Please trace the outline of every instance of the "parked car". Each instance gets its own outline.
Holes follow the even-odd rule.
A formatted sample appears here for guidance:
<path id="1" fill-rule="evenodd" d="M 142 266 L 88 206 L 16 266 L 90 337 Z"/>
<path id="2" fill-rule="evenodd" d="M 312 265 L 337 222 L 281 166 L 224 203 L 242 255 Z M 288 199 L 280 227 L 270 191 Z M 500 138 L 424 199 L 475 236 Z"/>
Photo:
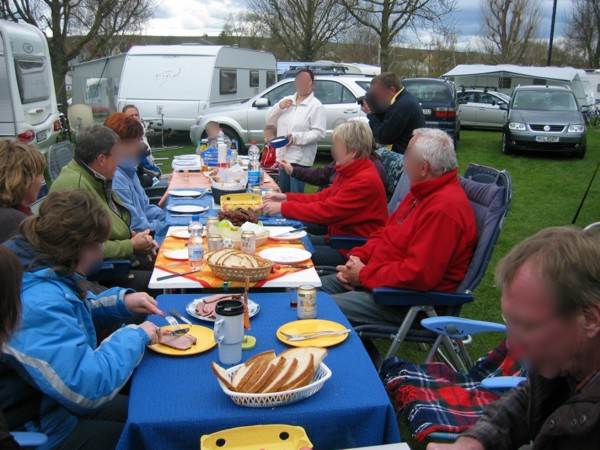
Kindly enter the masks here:
<path id="1" fill-rule="evenodd" d="M 485 128 L 503 129 L 506 119 L 507 111 L 499 106 L 510 103 L 510 97 L 509 95 L 495 91 L 484 89 L 465 89 L 458 92 L 460 127 Z"/>
<path id="2" fill-rule="evenodd" d="M 251 141 L 263 142 L 262 131 L 266 122 L 266 116 L 269 108 L 286 96 L 295 94 L 294 79 L 283 79 L 278 83 L 247 101 L 240 103 L 208 109 L 199 116 L 190 130 L 191 141 L 194 145 L 205 136 L 204 130 L 207 122 L 214 121 L 220 124 L 225 134 L 233 140 L 237 140 L 242 151 Z M 359 97 L 364 96 L 370 85 L 371 77 L 343 75 L 341 76 L 316 76 L 314 94 L 323 104 L 327 113 L 327 128 L 325 138 L 318 143 L 319 149 L 329 149 L 331 144 L 331 135 L 334 128 L 339 124 L 351 119 L 364 115 L 357 101 Z"/>
<path id="3" fill-rule="evenodd" d="M 586 150 L 586 131 L 582 111 L 572 90 L 565 86 L 522 86 L 515 89 L 510 103 L 501 107 L 509 109 L 502 139 L 502 152 L 509 154 L 521 150 L 531 150 L 569 152 L 580 158 L 584 157 Z"/>
<path id="4" fill-rule="evenodd" d="M 454 83 L 448 80 L 432 78 L 407 78 L 402 80 L 402 83 L 407 90 L 416 96 L 422 107 L 427 126 L 433 128 L 439 128 L 445 131 L 453 138 L 456 145 L 460 137 L 460 119 L 458 115 L 458 103 L 456 91 Z"/>

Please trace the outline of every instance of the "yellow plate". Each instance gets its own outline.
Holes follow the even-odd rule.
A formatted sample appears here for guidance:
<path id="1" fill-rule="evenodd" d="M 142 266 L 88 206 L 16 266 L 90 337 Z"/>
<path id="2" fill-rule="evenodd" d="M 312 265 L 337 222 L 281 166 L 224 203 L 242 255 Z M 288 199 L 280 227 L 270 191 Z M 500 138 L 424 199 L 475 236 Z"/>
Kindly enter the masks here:
<path id="1" fill-rule="evenodd" d="M 214 338 L 213 330 L 209 328 L 197 325 L 181 325 L 182 328 L 190 327 L 189 334 L 197 338 L 197 343 L 185 351 L 175 349 L 158 343 L 153 345 L 149 345 L 148 348 L 158 353 L 174 356 L 185 356 L 199 354 L 209 350 L 216 346 Z M 166 326 L 161 328 L 166 331 L 172 331 L 172 326 Z"/>
<path id="2" fill-rule="evenodd" d="M 201 448 L 204 450 L 216 450 L 223 448 L 234 450 L 254 450 L 258 448 L 285 448 L 291 450 L 299 450 L 303 448 L 312 448 L 313 446 L 306 433 L 302 427 L 287 425 L 271 424 L 273 425 L 258 425 L 234 428 L 213 433 L 209 435 L 205 435 L 201 437 Z M 283 433 L 287 434 L 282 437 Z"/>
<path id="3" fill-rule="evenodd" d="M 347 339 L 348 333 L 332 336 L 326 336 L 313 339 L 309 339 L 301 341 L 289 341 L 281 332 L 291 335 L 308 332 L 345 330 L 347 327 L 341 324 L 332 321 L 316 319 L 306 319 L 287 323 L 281 326 L 276 333 L 277 338 L 282 342 L 288 345 L 296 347 L 328 347 L 336 345 Z"/>

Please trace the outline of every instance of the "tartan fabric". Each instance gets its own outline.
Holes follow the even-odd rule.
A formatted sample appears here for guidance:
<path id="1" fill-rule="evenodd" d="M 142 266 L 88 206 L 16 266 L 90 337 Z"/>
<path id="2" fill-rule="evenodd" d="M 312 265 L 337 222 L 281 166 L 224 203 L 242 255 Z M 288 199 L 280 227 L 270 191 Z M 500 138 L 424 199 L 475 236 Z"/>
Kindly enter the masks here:
<path id="1" fill-rule="evenodd" d="M 500 345 L 478 360 L 468 373 L 459 373 L 442 363 L 415 364 L 396 358 L 386 360 L 382 368 L 382 378 L 396 410 L 407 418 L 412 433 L 420 442 L 433 432 L 461 433 L 471 427 L 482 415 L 484 406 L 498 399 L 500 395 L 478 387 L 484 378 L 499 376 L 524 376 L 524 371 L 509 353 L 504 340 Z"/>

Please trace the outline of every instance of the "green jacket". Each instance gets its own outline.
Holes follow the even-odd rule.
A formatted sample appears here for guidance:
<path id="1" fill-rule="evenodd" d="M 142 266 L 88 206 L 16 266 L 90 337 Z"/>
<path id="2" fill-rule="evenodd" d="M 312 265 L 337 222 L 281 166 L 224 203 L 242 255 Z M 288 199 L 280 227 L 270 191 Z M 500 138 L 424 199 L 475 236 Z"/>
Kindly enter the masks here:
<path id="1" fill-rule="evenodd" d="M 101 181 L 97 180 L 88 170 L 80 165 L 76 160 L 72 160 L 69 164 L 62 169 L 60 175 L 52 184 L 50 191 L 70 190 L 81 189 L 88 191 L 95 195 L 109 213 L 112 224 L 112 230 L 109 239 L 105 244 L 104 257 L 107 259 L 130 259 L 133 255 L 133 247 L 131 241 L 130 221 L 131 221 L 130 213 L 116 193 L 112 191 L 112 198 L 118 210 L 118 214 L 112 211 L 107 202 Z"/>

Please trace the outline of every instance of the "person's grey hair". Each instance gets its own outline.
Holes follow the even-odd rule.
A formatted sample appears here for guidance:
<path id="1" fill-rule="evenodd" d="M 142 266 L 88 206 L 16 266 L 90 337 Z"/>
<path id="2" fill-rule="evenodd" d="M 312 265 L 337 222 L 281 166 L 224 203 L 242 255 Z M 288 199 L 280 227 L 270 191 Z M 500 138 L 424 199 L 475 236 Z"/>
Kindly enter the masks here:
<path id="1" fill-rule="evenodd" d="M 549 288 L 551 298 L 559 315 L 568 316 L 600 304 L 600 239 L 591 232 L 586 232 L 579 228 L 570 226 L 547 228 L 528 238 L 513 248 L 499 263 L 495 272 L 496 285 L 502 290 L 506 288 L 513 280 L 518 270 L 527 263 L 531 264 L 541 277 Z"/>
<path id="2" fill-rule="evenodd" d="M 413 131 L 413 135 L 417 138 L 413 145 L 413 150 L 417 152 L 423 159 L 429 163 L 432 172 L 437 175 L 442 175 L 458 168 L 458 164 L 454 144 L 452 139 L 447 133 L 440 129 L 426 128 L 420 128 Z"/>
<path id="3" fill-rule="evenodd" d="M 332 139 L 334 141 L 343 144 L 346 148 L 348 152 L 352 151 L 356 152 L 356 159 L 361 158 L 369 158 L 372 153 L 374 137 L 369 125 L 365 122 L 360 120 L 350 120 L 339 125 L 333 130 Z"/>
<path id="4" fill-rule="evenodd" d="M 100 124 L 96 124 L 83 130 L 77 137 L 75 149 L 75 155 L 86 164 L 92 163 L 101 155 L 110 155 L 113 147 L 119 140 L 119 136 L 111 129 Z"/>

